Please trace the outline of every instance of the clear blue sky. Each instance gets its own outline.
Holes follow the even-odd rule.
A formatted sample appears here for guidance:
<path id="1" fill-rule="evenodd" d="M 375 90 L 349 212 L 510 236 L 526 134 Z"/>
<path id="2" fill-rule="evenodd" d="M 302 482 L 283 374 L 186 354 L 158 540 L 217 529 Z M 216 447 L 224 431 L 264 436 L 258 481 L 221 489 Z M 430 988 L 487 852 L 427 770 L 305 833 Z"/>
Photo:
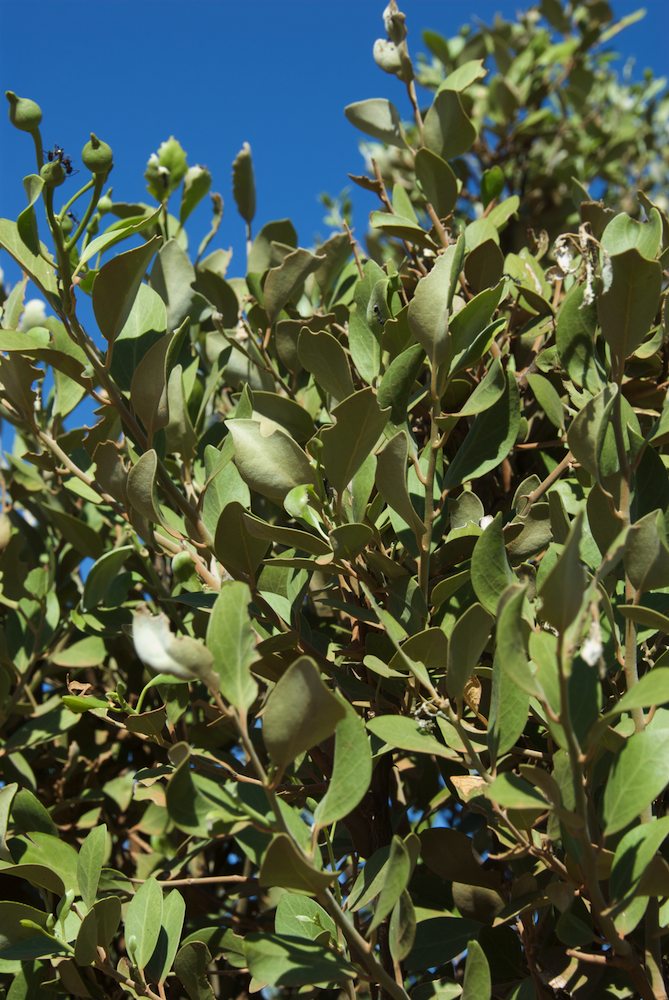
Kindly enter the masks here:
<path id="1" fill-rule="evenodd" d="M 116 165 L 111 178 L 117 199 L 140 200 L 145 197 L 143 173 L 148 155 L 171 133 L 179 138 L 189 154 L 189 162 L 207 164 L 214 176 L 214 188 L 223 194 L 227 208 L 218 244 L 241 250 L 244 228 L 233 207 L 230 177 L 231 162 L 244 140 L 252 144 L 258 189 L 257 225 L 273 218 L 292 216 L 303 245 L 310 245 L 317 233 L 326 234 L 319 192 L 337 193 L 348 183 L 347 172 L 360 172 L 359 136 L 341 113 L 345 103 L 373 96 L 387 96 L 405 110 L 401 84 L 375 67 L 371 54 L 373 41 L 383 34 L 381 15 L 386 0 L 96 0 L 0 0 L 0 86 L 37 99 L 44 111 L 43 135 L 46 146 L 58 143 L 76 160 L 90 129 L 114 146 Z M 509 17 L 526 3 L 514 0 L 404 0 L 413 52 L 421 48 L 420 30 L 429 27 L 448 35 L 473 16 L 490 22 L 497 10 Z M 646 19 L 623 32 L 613 42 L 624 56 L 636 56 L 638 71 L 649 65 L 658 75 L 668 71 L 669 0 L 648 0 Z M 4 109 L 0 108 L 0 216 L 15 216 L 25 206 L 21 177 L 34 169 L 31 141 L 10 127 Z M 363 229 L 372 197 L 356 193 L 357 225 Z M 621 16 L 640 6 L 633 0 L 612 0 L 616 15 Z M 238 256 L 231 269 L 234 274 L 244 267 Z M 194 235 L 198 239 L 204 224 L 201 219 Z"/>

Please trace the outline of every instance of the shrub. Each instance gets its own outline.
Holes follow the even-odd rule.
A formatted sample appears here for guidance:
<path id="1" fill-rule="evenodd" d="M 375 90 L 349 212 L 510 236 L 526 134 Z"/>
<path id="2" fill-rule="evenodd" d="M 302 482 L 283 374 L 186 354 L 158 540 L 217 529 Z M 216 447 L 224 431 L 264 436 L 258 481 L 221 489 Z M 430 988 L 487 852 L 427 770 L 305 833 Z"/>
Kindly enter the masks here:
<path id="1" fill-rule="evenodd" d="M 601 46 L 619 30 L 602 0 L 568 6 L 544 0 L 539 10 L 450 39 L 426 32 L 429 57 L 411 62 L 404 16 L 391 1 L 373 57 L 408 90 L 416 117 L 410 124 L 383 98 L 351 104 L 345 113 L 368 137 L 369 173 L 353 179 L 378 197 L 365 252 L 346 223 L 315 250 L 300 248 L 291 222 L 273 220 L 254 232 L 255 191 L 251 149 L 245 144 L 233 165 L 233 193 L 249 239 L 246 277 L 228 277 L 228 254 L 212 247 L 223 216 L 221 197 L 213 193 L 211 230 L 193 254 L 184 224 L 210 191 L 211 178 L 171 137 L 150 157 L 145 175 L 151 202 L 118 203 L 107 187 L 113 152 L 93 134 L 81 157 L 91 177 L 72 197 L 71 160 L 62 149 L 43 155 L 38 106 L 8 93 L 12 121 L 34 141 L 38 171 L 24 180 L 29 204 L 16 221 L 0 220 L 0 245 L 24 274 L 3 296 L 0 354 L 1 417 L 10 428 L 0 523 L 1 606 L 0 974 L 10 1000 L 39 996 L 189 998 L 308 995 L 434 998 L 662 997 L 669 887 L 663 796 L 669 774 L 669 617 L 667 335 L 666 99 L 656 81 L 621 83 Z M 24 302 L 29 280 L 47 305 Z M 418 101 L 416 81 L 430 91 L 427 109 Z"/>

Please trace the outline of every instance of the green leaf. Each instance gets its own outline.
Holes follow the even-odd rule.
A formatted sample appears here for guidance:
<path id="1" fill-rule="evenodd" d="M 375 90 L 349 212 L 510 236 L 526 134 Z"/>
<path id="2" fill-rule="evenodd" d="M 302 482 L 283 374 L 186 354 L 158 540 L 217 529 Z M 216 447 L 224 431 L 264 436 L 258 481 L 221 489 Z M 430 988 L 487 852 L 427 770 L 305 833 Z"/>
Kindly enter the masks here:
<path id="1" fill-rule="evenodd" d="M 459 156 L 468 151 L 476 139 L 477 131 L 464 109 L 459 94 L 454 90 L 444 90 L 437 93 L 424 121 L 424 138 L 426 146 L 446 160 Z"/>
<path id="2" fill-rule="evenodd" d="M 138 513 L 148 521 L 161 524 L 161 516 L 159 512 L 156 485 L 156 479 L 158 460 L 156 451 L 151 449 L 140 456 L 137 462 L 128 473 L 126 488 L 129 503 Z"/>
<path id="3" fill-rule="evenodd" d="M 195 165 L 187 170 L 184 180 L 179 216 L 179 221 L 182 226 L 210 189 L 211 183 L 211 173 L 206 167 Z"/>
<path id="4" fill-rule="evenodd" d="M 44 328 L 36 327 L 26 331 L 0 329 L 0 351 L 5 352 L 16 351 L 27 354 L 33 354 L 50 345 L 51 339 L 49 331 Z"/>
<path id="5" fill-rule="evenodd" d="M 393 749 L 405 750 L 411 753 L 424 753 L 448 759 L 453 759 L 453 753 L 430 733 L 427 728 L 414 719 L 397 715 L 380 715 L 367 722 L 368 730 Z"/>
<path id="6" fill-rule="evenodd" d="M 347 118 L 356 128 L 378 140 L 403 149 L 405 145 L 399 113 L 394 105 L 386 99 L 376 98 L 353 103 L 345 107 L 344 112 Z"/>
<path id="7" fill-rule="evenodd" d="M 24 272 L 28 274 L 43 294 L 54 303 L 58 301 L 58 290 L 55 271 L 55 265 L 51 265 L 40 256 L 33 253 L 23 240 L 18 230 L 16 223 L 7 219 L 0 219 L 0 247 L 7 252 Z M 46 253 L 46 247 L 42 246 L 42 250 Z"/>
<path id="8" fill-rule="evenodd" d="M 77 852 L 66 842 L 50 834 L 31 830 L 28 837 L 18 837 L 11 841 L 11 850 L 14 860 L 22 866 L 38 866 L 44 869 L 48 877 L 57 880 L 63 887 L 65 891 L 72 890 L 77 894 L 79 890 L 77 870 L 78 866 Z M 50 890 L 62 895 L 62 890 Z"/>
<path id="9" fill-rule="evenodd" d="M 629 737 L 622 749 L 614 759 L 604 793 L 603 812 L 606 836 L 611 836 L 635 821 L 641 814 L 666 787 L 669 780 L 669 728 L 650 727 Z"/>
<path id="10" fill-rule="evenodd" d="M 45 956 L 69 952 L 65 943 L 60 946 L 46 935 L 46 926 L 47 914 L 43 911 L 23 903 L 11 901 L 0 901 L 0 959 L 7 960 L 17 959 L 25 961 Z M 40 933 L 40 928 L 44 929 L 45 933 Z"/>
<path id="11" fill-rule="evenodd" d="M 258 687 L 249 670 L 256 659 L 255 644 L 256 638 L 248 611 L 252 593 L 246 583 L 235 581 L 226 581 L 222 585 L 213 607 L 207 629 L 207 645 L 214 658 L 213 667 L 219 678 L 221 692 L 228 702 L 243 713 L 250 707 L 257 696 Z"/>
<path id="12" fill-rule="evenodd" d="M 472 936 L 478 933 L 481 924 L 477 921 L 459 917 L 439 916 L 418 921 L 414 946 L 405 964 L 409 972 L 422 971 L 435 967 L 440 967 L 451 961 L 463 952 Z"/>
<path id="13" fill-rule="evenodd" d="M 18 215 L 16 225 L 20 236 L 26 246 L 32 254 L 38 255 L 40 251 L 40 244 L 34 207 L 43 192 L 44 180 L 38 175 L 32 174 L 22 179 L 29 205 Z"/>
<path id="14" fill-rule="evenodd" d="M 580 558 L 580 550 L 583 528 L 583 513 L 579 514 L 572 524 L 566 543 L 557 560 L 543 580 L 539 592 L 542 602 L 541 616 L 561 633 L 565 632 L 579 613 L 586 587 L 586 574 Z"/>
<path id="15" fill-rule="evenodd" d="M 658 306 L 662 279 L 662 269 L 659 262 L 647 260 L 634 248 L 610 257 L 611 281 L 610 287 L 597 298 L 598 315 L 603 337 L 620 363 L 632 354 L 642 342 L 655 318 Z"/>
<path id="16" fill-rule="evenodd" d="M 256 212 L 256 197 L 254 173 L 250 145 L 245 142 L 234 160 L 232 169 L 233 177 L 233 195 L 240 215 L 250 227 Z"/>
<path id="17" fill-rule="evenodd" d="M 567 436 L 569 447 L 577 461 L 598 481 L 602 478 L 601 459 L 605 436 L 610 424 L 611 414 L 618 390 L 616 385 L 608 384 L 584 405 L 570 425 Z"/>
<path id="18" fill-rule="evenodd" d="M 243 519 L 246 530 L 252 537 L 271 541 L 315 555 L 330 555 L 332 550 L 328 542 L 319 536 L 299 529 L 289 528 L 274 524 L 269 524 L 249 514 L 244 514 Z"/>
<path id="19" fill-rule="evenodd" d="M 125 914 L 124 930 L 127 950 L 131 960 L 141 971 L 146 967 L 155 949 L 160 934 L 163 910 L 163 895 L 161 887 L 155 878 L 151 877 L 138 888 L 131 900 Z M 134 938 L 134 955 L 131 943 Z"/>
<path id="20" fill-rule="evenodd" d="M 438 366 L 443 363 L 448 356 L 450 347 L 449 330 L 449 315 L 457 281 L 462 266 L 464 251 L 464 241 L 460 239 L 438 257 L 430 273 L 419 280 L 414 296 L 409 305 L 407 317 L 412 336 L 422 346 L 434 366 Z"/>
<path id="21" fill-rule="evenodd" d="M 374 910 L 372 921 L 369 927 L 368 934 L 372 932 L 390 913 L 406 888 L 412 873 L 413 867 L 409 853 L 402 839 L 398 836 L 393 836 L 390 845 L 390 853 L 384 869 L 385 876 Z"/>
<path id="22" fill-rule="evenodd" d="M 178 890 L 174 889 L 165 896 L 163 903 L 162 922 L 157 944 L 147 968 L 147 978 L 158 983 L 164 982 L 172 968 L 179 945 L 184 922 L 186 906 L 184 899 Z"/>
<path id="23" fill-rule="evenodd" d="M 630 527 L 626 537 L 624 559 L 627 575 L 638 593 L 660 589 L 669 585 L 669 548 L 667 544 L 665 524 L 662 512 L 658 510 L 648 514 Z"/>
<path id="24" fill-rule="evenodd" d="M 322 432 L 322 459 L 327 478 L 340 495 L 347 487 L 360 467 L 373 450 L 386 424 L 388 410 L 380 410 L 374 389 L 368 387 L 351 395 L 331 411 L 336 423 Z"/>
<path id="25" fill-rule="evenodd" d="M 467 956 L 462 993 L 462 1000 L 490 1000 L 492 993 L 491 976 L 487 958 L 480 944 L 475 940 L 470 940 L 467 946 Z"/>
<path id="26" fill-rule="evenodd" d="M 528 782 L 511 772 L 504 772 L 496 776 L 484 789 L 484 793 L 487 798 L 504 808 L 525 810 L 523 809 L 545 811 L 549 808 L 549 804 L 536 788 Z"/>
<path id="27" fill-rule="evenodd" d="M 639 605 L 617 605 L 616 610 L 624 616 L 625 618 L 645 627 L 650 628 L 665 635 L 669 635 L 669 616 L 662 614 L 654 609 Z"/>
<path id="28" fill-rule="evenodd" d="M 472 587 L 484 609 L 492 615 L 496 615 L 499 599 L 508 586 L 516 582 L 516 578 L 509 564 L 506 552 L 502 530 L 503 515 L 500 511 L 483 531 L 477 540 L 472 554 L 471 571 Z"/>
<path id="29" fill-rule="evenodd" d="M 80 893 L 85 904 L 90 909 L 95 902 L 102 866 L 105 858 L 107 845 L 107 828 L 104 824 L 92 829 L 84 840 L 78 853 L 77 875 Z"/>
<path id="30" fill-rule="evenodd" d="M 82 251 L 76 268 L 73 274 L 74 277 L 92 258 L 108 249 L 117 243 L 131 236 L 142 233 L 150 229 L 156 222 L 161 212 L 160 207 L 153 212 L 145 205 L 146 211 L 143 215 L 120 219 L 111 225 L 101 235 L 90 241 Z"/>
<path id="31" fill-rule="evenodd" d="M 355 391 L 345 350 L 334 336 L 326 331 L 312 332 L 304 326 L 300 334 L 297 347 L 299 360 L 304 368 L 313 374 L 315 380 L 319 387 L 339 401 L 344 400 Z"/>
<path id="32" fill-rule="evenodd" d="M 186 990 L 190 1000 L 216 1000 L 215 995 L 207 978 L 207 971 L 211 963 L 211 955 L 205 944 L 199 941 L 193 941 L 184 945 L 178 952 L 174 965 L 175 973 Z"/>
<path id="33" fill-rule="evenodd" d="M 648 221 L 644 222 L 633 219 L 626 213 L 619 213 L 608 223 L 601 237 L 601 247 L 610 255 L 618 255 L 635 248 L 641 256 L 649 260 L 654 260 L 660 251 L 662 243 L 662 219 L 657 208 L 653 207 L 650 211 Z"/>
<path id="34" fill-rule="evenodd" d="M 378 229 L 387 236 L 413 243 L 433 251 L 437 248 L 434 241 L 417 221 L 412 218 L 406 218 L 391 212 L 374 211 L 370 215 L 370 224 L 373 229 Z"/>
<path id="35" fill-rule="evenodd" d="M 658 666 L 647 673 L 623 695 L 607 713 L 606 717 L 628 712 L 636 708 L 644 708 L 661 706 L 669 702 L 669 667 L 662 667 Z"/>
<path id="36" fill-rule="evenodd" d="M 265 420 L 233 419 L 226 422 L 234 444 L 234 458 L 236 466 L 242 477 L 252 490 L 275 501 L 282 501 L 290 490 L 299 485 L 315 483 L 314 471 L 306 454 L 295 441 L 273 423 Z"/>
<path id="37" fill-rule="evenodd" d="M 493 288 L 485 289 L 468 302 L 463 308 L 452 317 L 450 327 L 451 341 L 448 354 L 450 376 L 467 367 L 484 352 L 481 346 L 482 336 L 490 331 L 490 321 L 499 303 L 503 288 L 503 282 Z"/>
<path id="38" fill-rule="evenodd" d="M 474 416 L 488 409 L 498 401 L 506 389 L 506 375 L 499 359 L 494 357 L 487 372 L 458 412 L 457 417 Z M 449 421 L 453 418 L 448 417 Z"/>
<path id="39" fill-rule="evenodd" d="M 172 237 L 160 249 L 152 267 L 150 280 L 151 286 L 162 298 L 167 308 L 167 329 L 170 335 L 169 342 L 169 351 L 167 355 L 167 374 L 178 357 L 178 349 L 185 338 L 185 331 L 181 326 L 193 306 L 194 296 L 193 284 L 196 278 L 196 272 L 187 254 L 176 239 Z"/>
<path id="40" fill-rule="evenodd" d="M 0 788 L 0 858 L 7 861 L 11 856 L 7 847 L 6 841 L 9 818 L 15 796 L 18 790 L 18 783 L 13 782 Z M 52 824 L 52 822 L 47 812 L 47 822 Z"/>
<path id="41" fill-rule="evenodd" d="M 117 896 L 106 896 L 95 903 L 84 919 L 77 935 L 75 947 L 75 959 L 78 964 L 92 964 L 98 957 L 97 947 L 101 947 L 107 950 L 116 932 L 121 921 L 121 903 Z"/>
<path id="42" fill-rule="evenodd" d="M 150 262 L 162 241 L 159 237 L 154 237 L 145 244 L 122 253 L 106 263 L 98 273 L 93 286 L 92 300 L 96 319 L 100 330 L 111 348 L 129 316 Z"/>
<path id="43" fill-rule="evenodd" d="M 428 868 L 443 880 L 465 882 L 473 886 L 498 889 L 501 881 L 499 874 L 493 870 L 486 869 L 475 857 L 473 840 L 462 831 L 443 827 L 434 827 L 421 830 L 420 834 L 421 848 L 421 858 Z"/>
<path id="44" fill-rule="evenodd" d="M 168 451 L 180 454 L 185 461 L 190 461 L 197 443 L 197 438 L 191 420 L 187 404 L 183 370 L 181 365 L 176 365 L 170 373 L 167 388 L 166 398 L 169 417 L 165 430 L 166 447 Z"/>
<path id="45" fill-rule="evenodd" d="M 507 371 L 507 388 L 497 402 L 487 410 L 476 416 L 467 436 L 447 469 L 442 487 L 450 489 L 461 484 L 467 480 L 480 477 L 498 466 L 508 454 L 516 440 L 520 426 L 519 396 L 514 373 Z"/>
<path id="46" fill-rule="evenodd" d="M 294 893 L 288 891 L 281 894 L 275 915 L 275 930 L 279 935 L 331 944 L 337 942 L 337 927 L 330 915 L 316 902 L 304 894 Z"/>
<path id="47" fill-rule="evenodd" d="M 458 186 L 456 177 L 449 164 L 436 153 L 426 148 L 421 148 L 416 152 L 415 163 L 416 177 L 423 191 L 427 202 L 432 205 L 440 219 L 446 218 L 454 209 L 458 194 Z"/>
<path id="48" fill-rule="evenodd" d="M 514 746 L 523 732 L 528 720 L 530 700 L 530 693 L 518 683 L 513 671 L 516 658 L 525 666 L 527 659 L 522 646 L 517 650 L 510 648 L 508 644 L 502 643 L 503 653 L 495 655 L 493 662 L 488 729 L 488 745 L 492 760 L 495 761 Z"/>
<path id="49" fill-rule="evenodd" d="M 245 937 L 244 946 L 249 970 L 255 981 L 265 986 L 280 987 L 318 986 L 333 983 L 343 983 L 357 975 L 356 970 L 337 953 L 321 945 L 298 938 L 276 934 L 271 935 L 252 932 Z"/>
<path id="50" fill-rule="evenodd" d="M 584 303 L 585 284 L 576 284 L 568 292 L 558 312 L 556 327 L 556 345 L 560 359 L 570 378 L 576 386 L 594 393 L 600 388 L 601 380 L 598 373 L 595 350 L 595 335 L 597 323 L 596 303 Z"/>
<path id="51" fill-rule="evenodd" d="M 372 760 L 369 741 L 364 724 L 352 707 L 347 705 L 345 717 L 336 725 L 334 759 L 332 774 L 324 797 L 319 801 L 314 813 L 314 824 L 322 827 L 343 819 L 351 813 L 364 797 L 370 785 L 372 773 Z"/>
<path id="52" fill-rule="evenodd" d="M 490 614 L 480 604 L 476 603 L 470 606 L 456 622 L 449 639 L 448 650 L 446 683 L 449 696 L 454 699 L 461 700 L 467 682 L 473 673 L 488 642 L 493 620 Z"/>
<path id="53" fill-rule="evenodd" d="M 270 323 L 274 323 L 281 310 L 288 302 L 292 301 L 296 293 L 302 286 L 307 277 L 319 267 L 322 262 L 323 258 L 315 255 L 306 250 L 299 248 L 287 254 L 279 265 L 269 270 L 264 287 L 264 306 Z"/>
<path id="54" fill-rule="evenodd" d="M 558 392 L 546 377 L 536 373 L 529 373 L 527 379 L 538 404 L 552 424 L 559 429 L 564 428 L 564 408 Z"/>
<path id="55" fill-rule="evenodd" d="M 498 613 L 496 658 L 501 669 L 513 683 L 529 694 L 535 696 L 541 696 L 542 692 L 536 676 L 536 668 L 528 659 L 525 633 L 526 629 L 522 615 L 526 592 L 524 586 L 514 585 L 505 592 L 501 609 Z"/>
<path id="56" fill-rule="evenodd" d="M 107 552 L 96 561 L 91 568 L 86 578 L 81 604 L 83 611 L 89 611 L 102 604 L 109 593 L 122 568 L 135 550 L 133 546 L 120 546 Z"/>
<path id="57" fill-rule="evenodd" d="M 439 91 L 450 90 L 461 92 L 467 88 L 477 80 L 486 76 L 487 72 L 483 64 L 483 59 L 468 60 L 450 72 L 440 84 L 438 89 Z M 449 57 L 448 64 L 451 61 Z"/>
<path id="58" fill-rule="evenodd" d="M 416 378 L 422 367 L 424 360 L 424 351 L 420 344 L 410 346 L 399 354 L 390 364 L 386 370 L 379 384 L 378 391 L 378 403 L 383 408 L 391 406 L 390 420 L 396 424 L 402 424 L 406 421 L 409 398 L 414 387 Z"/>
<path id="59" fill-rule="evenodd" d="M 338 724 L 347 715 L 343 705 L 326 687 L 314 662 L 307 657 L 300 657 L 284 673 L 270 695 L 263 719 L 263 739 L 273 761 L 281 772 L 302 753 L 332 735 Z"/>
<path id="60" fill-rule="evenodd" d="M 407 465 L 409 442 L 405 432 L 400 432 L 388 442 L 377 456 L 376 485 L 385 502 L 406 522 L 419 539 L 424 533 L 425 529 L 423 522 L 413 507 L 408 490 L 407 479 Z"/>
<path id="61" fill-rule="evenodd" d="M 381 336 L 382 328 L 374 315 L 369 317 L 369 307 L 375 287 L 387 278 L 384 272 L 374 260 L 367 260 L 363 266 L 363 277 L 358 280 L 355 286 L 353 307 L 350 311 L 348 344 L 354 366 L 358 373 L 370 385 L 379 374 L 381 361 Z"/>
<path id="62" fill-rule="evenodd" d="M 257 571 L 269 547 L 268 541 L 251 535 L 246 526 L 246 506 L 235 500 L 228 503 L 221 512 L 216 528 L 214 550 L 217 556 L 232 575 L 245 574 L 254 579 Z"/>
<path id="63" fill-rule="evenodd" d="M 415 940 L 416 930 L 416 914 L 409 891 L 403 891 L 392 912 L 388 932 L 391 955 L 396 962 L 402 962 L 411 951 Z"/>
<path id="64" fill-rule="evenodd" d="M 642 878 L 669 833 L 669 817 L 655 818 L 652 822 L 635 826 L 622 837 L 617 846 L 612 864 L 609 883 L 611 896 L 616 900 L 622 900 L 638 890 Z"/>
<path id="65" fill-rule="evenodd" d="M 274 836 L 264 856 L 258 877 L 260 886 L 269 887 L 284 888 L 310 895 L 321 893 L 328 888 L 337 876 L 337 872 L 325 872 L 313 866 L 288 835 L 281 833 Z"/>

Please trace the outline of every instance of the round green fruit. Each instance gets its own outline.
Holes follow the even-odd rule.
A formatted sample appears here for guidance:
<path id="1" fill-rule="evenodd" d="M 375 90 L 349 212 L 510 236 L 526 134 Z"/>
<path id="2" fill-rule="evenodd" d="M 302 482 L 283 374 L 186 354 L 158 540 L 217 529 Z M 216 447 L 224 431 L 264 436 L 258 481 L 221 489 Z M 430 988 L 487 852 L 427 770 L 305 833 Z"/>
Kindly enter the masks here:
<path id="1" fill-rule="evenodd" d="M 10 122 L 18 129 L 31 133 L 36 132 L 39 128 L 40 123 L 42 119 L 42 111 L 38 104 L 30 99 L 17 96 L 13 91 L 6 91 L 6 96 L 10 105 L 9 114 Z"/>
<path id="2" fill-rule="evenodd" d="M 111 147 L 106 143 L 101 140 L 93 133 L 91 133 L 91 138 L 84 146 L 82 152 L 82 163 L 95 175 L 106 175 L 111 169 L 113 165 L 113 153 Z"/>

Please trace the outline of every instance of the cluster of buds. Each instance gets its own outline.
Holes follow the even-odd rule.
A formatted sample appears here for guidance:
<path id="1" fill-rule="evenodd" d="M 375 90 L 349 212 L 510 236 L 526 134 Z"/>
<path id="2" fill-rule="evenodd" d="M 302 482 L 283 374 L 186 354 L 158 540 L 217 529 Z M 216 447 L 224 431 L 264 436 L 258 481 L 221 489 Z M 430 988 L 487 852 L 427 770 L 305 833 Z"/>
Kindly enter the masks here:
<path id="1" fill-rule="evenodd" d="M 9 120 L 16 128 L 32 135 L 39 151 L 38 155 L 41 159 L 41 148 L 40 126 L 42 119 L 42 111 L 39 105 L 31 99 L 19 96 L 12 91 L 5 91 L 9 104 Z M 88 168 L 96 179 L 104 179 L 113 167 L 113 155 L 110 146 L 92 133 L 90 139 L 83 148 L 81 156 L 84 166 Z M 40 175 L 46 187 L 52 189 L 63 184 L 69 174 L 73 172 L 69 157 L 65 156 L 62 149 L 57 146 L 54 154 L 50 153 L 47 161 L 40 167 Z"/>
<path id="2" fill-rule="evenodd" d="M 406 15 L 398 9 L 396 0 L 391 0 L 383 13 L 384 26 L 387 34 L 387 39 L 376 39 L 373 50 L 373 57 L 378 66 L 386 72 L 395 76 L 407 83 L 413 79 L 413 68 L 409 55 L 406 40 L 407 36 Z"/>

